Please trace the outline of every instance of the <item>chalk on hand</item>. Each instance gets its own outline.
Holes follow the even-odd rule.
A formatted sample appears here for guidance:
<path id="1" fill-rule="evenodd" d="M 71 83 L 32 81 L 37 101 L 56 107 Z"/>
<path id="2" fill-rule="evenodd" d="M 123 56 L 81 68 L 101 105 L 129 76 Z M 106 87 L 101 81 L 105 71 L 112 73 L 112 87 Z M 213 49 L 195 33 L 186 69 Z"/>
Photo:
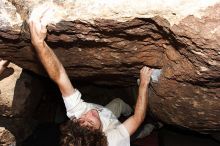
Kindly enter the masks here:
<path id="1" fill-rule="evenodd" d="M 41 5 L 37 7 L 35 7 L 31 13 L 30 18 L 29 16 L 29 21 L 33 21 L 37 22 L 40 21 L 40 25 L 46 26 L 47 25 L 52 22 L 52 21 L 55 16 L 55 10 L 52 6 L 51 8 L 50 5 L 46 4 L 42 5 Z"/>
<path id="2" fill-rule="evenodd" d="M 158 80 L 161 74 L 161 69 L 153 69 L 153 71 L 151 75 L 152 82 L 158 82 Z M 140 79 L 137 79 L 137 83 L 139 86 L 140 82 Z"/>

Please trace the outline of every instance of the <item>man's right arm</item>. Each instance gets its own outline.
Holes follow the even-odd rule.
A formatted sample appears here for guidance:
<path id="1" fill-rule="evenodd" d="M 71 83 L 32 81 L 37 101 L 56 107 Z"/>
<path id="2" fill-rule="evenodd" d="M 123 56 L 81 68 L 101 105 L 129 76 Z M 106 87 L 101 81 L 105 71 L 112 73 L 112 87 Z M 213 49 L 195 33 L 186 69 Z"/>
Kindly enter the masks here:
<path id="1" fill-rule="evenodd" d="M 42 26 L 40 22 L 40 18 L 36 18 L 34 21 L 30 21 L 29 24 L 31 35 L 31 39 L 33 46 L 34 46 L 38 56 L 44 67 L 49 75 L 49 76 L 58 86 L 62 94 L 65 105 L 67 112 L 67 116 L 70 117 L 74 116 L 78 118 L 82 114 L 86 111 L 87 107 L 87 103 L 82 101 L 81 97 L 81 93 L 78 90 L 73 87 L 67 74 L 63 66 L 53 51 L 46 43 L 44 40 L 46 38 L 46 34 L 47 30 L 46 31 L 46 26 Z"/>
<path id="2" fill-rule="evenodd" d="M 74 89 L 64 68 L 60 61 L 59 61 L 57 57 L 52 50 L 46 43 L 47 42 L 42 42 L 44 43 L 35 47 L 38 55 L 44 67 L 49 75 L 49 76 L 58 86 L 61 92 L 63 97 L 67 97 L 73 94 L 75 90 Z"/>
<path id="3" fill-rule="evenodd" d="M 46 43 L 44 40 L 46 38 L 46 34 L 47 30 L 46 31 L 46 26 L 42 26 L 40 22 L 40 18 L 36 18 L 36 20 L 34 21 L 30 21 L 29 24 L 31 35 L 31 39 L 33 46 L 34 46 L 38 56 L 44 67 L 49 75 L 49 76 L 58 86 L 61 92 L 63 97 L 65 97 L 69 96 L 74 93 L 74 89 L 63 66 L 57 57 L 52 50 Z"/>

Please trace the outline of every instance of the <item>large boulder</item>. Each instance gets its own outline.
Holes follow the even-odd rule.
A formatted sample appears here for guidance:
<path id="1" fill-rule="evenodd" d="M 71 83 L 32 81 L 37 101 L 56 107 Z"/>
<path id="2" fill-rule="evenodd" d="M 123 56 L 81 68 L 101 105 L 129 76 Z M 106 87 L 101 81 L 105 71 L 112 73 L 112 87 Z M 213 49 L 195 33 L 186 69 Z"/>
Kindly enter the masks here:
<path id="1" fill-rule="evenodd" d="M 83 1 L 79 0 L 71 1 L 71 0 L 48 2 L 50 1 L 5 0 L 1 0 L 0 3 L 0 57 L 10 60 L 21 67 L 42 75 L 46 74 L 35 54 L 31 45 L 29 32 L 26 21 L 31 14 L 32 17 L 34 13 L 42 11 L 46 8 L 50 8 L 50 12 L 47 18 L 52 22 L 48 26 L 48 33 L 46 41 L 53 49 L 65 67 L 71 79 L 90 81 L 98 84 L 128 86 L 136 84 L 140 68 L 145 65 L 155 68 L 162 68 L 162 73 L 157 83 L 152 84 L 153 93 L 149 104 L 153 112 L 162 120 L 168 123 L 182 126 L 199 131 L 216 130 L 220 130 L 220 85 L 220 45 L 219 41 L 220 37 L 220 2 L 217 0 L 191 0 L 168 1 L 158 0 L 154 1 L 142 0 L 134 1 L 122 0 L 114 1 L 92 0 Z"/>

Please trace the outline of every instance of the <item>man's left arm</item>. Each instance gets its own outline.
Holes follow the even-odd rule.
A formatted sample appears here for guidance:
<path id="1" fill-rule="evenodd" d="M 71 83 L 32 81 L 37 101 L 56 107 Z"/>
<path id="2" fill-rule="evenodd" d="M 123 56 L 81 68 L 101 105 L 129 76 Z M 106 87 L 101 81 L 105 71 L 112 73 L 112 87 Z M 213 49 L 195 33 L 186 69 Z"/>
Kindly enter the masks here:
<path id="1" fill-rule="evenodd" d="M 138 129 L 138 128 L 144 120 L 145 119 L 145 115 L 148 103 L 148 88 L 150 80 L 150 77 L 152 73 L 152 69 L 149 68 L 145 66 L 145 67 L 142 68 L 140 72 L 140 80 L 139 91 L 137 101 L 135 108 L 134 115 L 133 115 L 126 120 L 123 124 L 127 130 L 130 136 L 131 135 Z"/>

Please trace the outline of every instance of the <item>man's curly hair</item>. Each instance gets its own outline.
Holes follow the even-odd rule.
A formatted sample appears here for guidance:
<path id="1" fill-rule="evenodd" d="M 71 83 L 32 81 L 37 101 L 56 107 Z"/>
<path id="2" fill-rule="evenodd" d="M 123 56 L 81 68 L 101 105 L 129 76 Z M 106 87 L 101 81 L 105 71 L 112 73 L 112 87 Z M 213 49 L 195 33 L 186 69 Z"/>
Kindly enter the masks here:
<path id="1" fill-rule="evenodd" d="M 69 120 L 60 126 L 61 136 L 61 146 L 106 146 L 108 145 L 106 136 L 105 135 L 100 129 L 93 129 L 90 127 L 81 126 L 78 120 L 74 118 L 75 119 Z"/>

